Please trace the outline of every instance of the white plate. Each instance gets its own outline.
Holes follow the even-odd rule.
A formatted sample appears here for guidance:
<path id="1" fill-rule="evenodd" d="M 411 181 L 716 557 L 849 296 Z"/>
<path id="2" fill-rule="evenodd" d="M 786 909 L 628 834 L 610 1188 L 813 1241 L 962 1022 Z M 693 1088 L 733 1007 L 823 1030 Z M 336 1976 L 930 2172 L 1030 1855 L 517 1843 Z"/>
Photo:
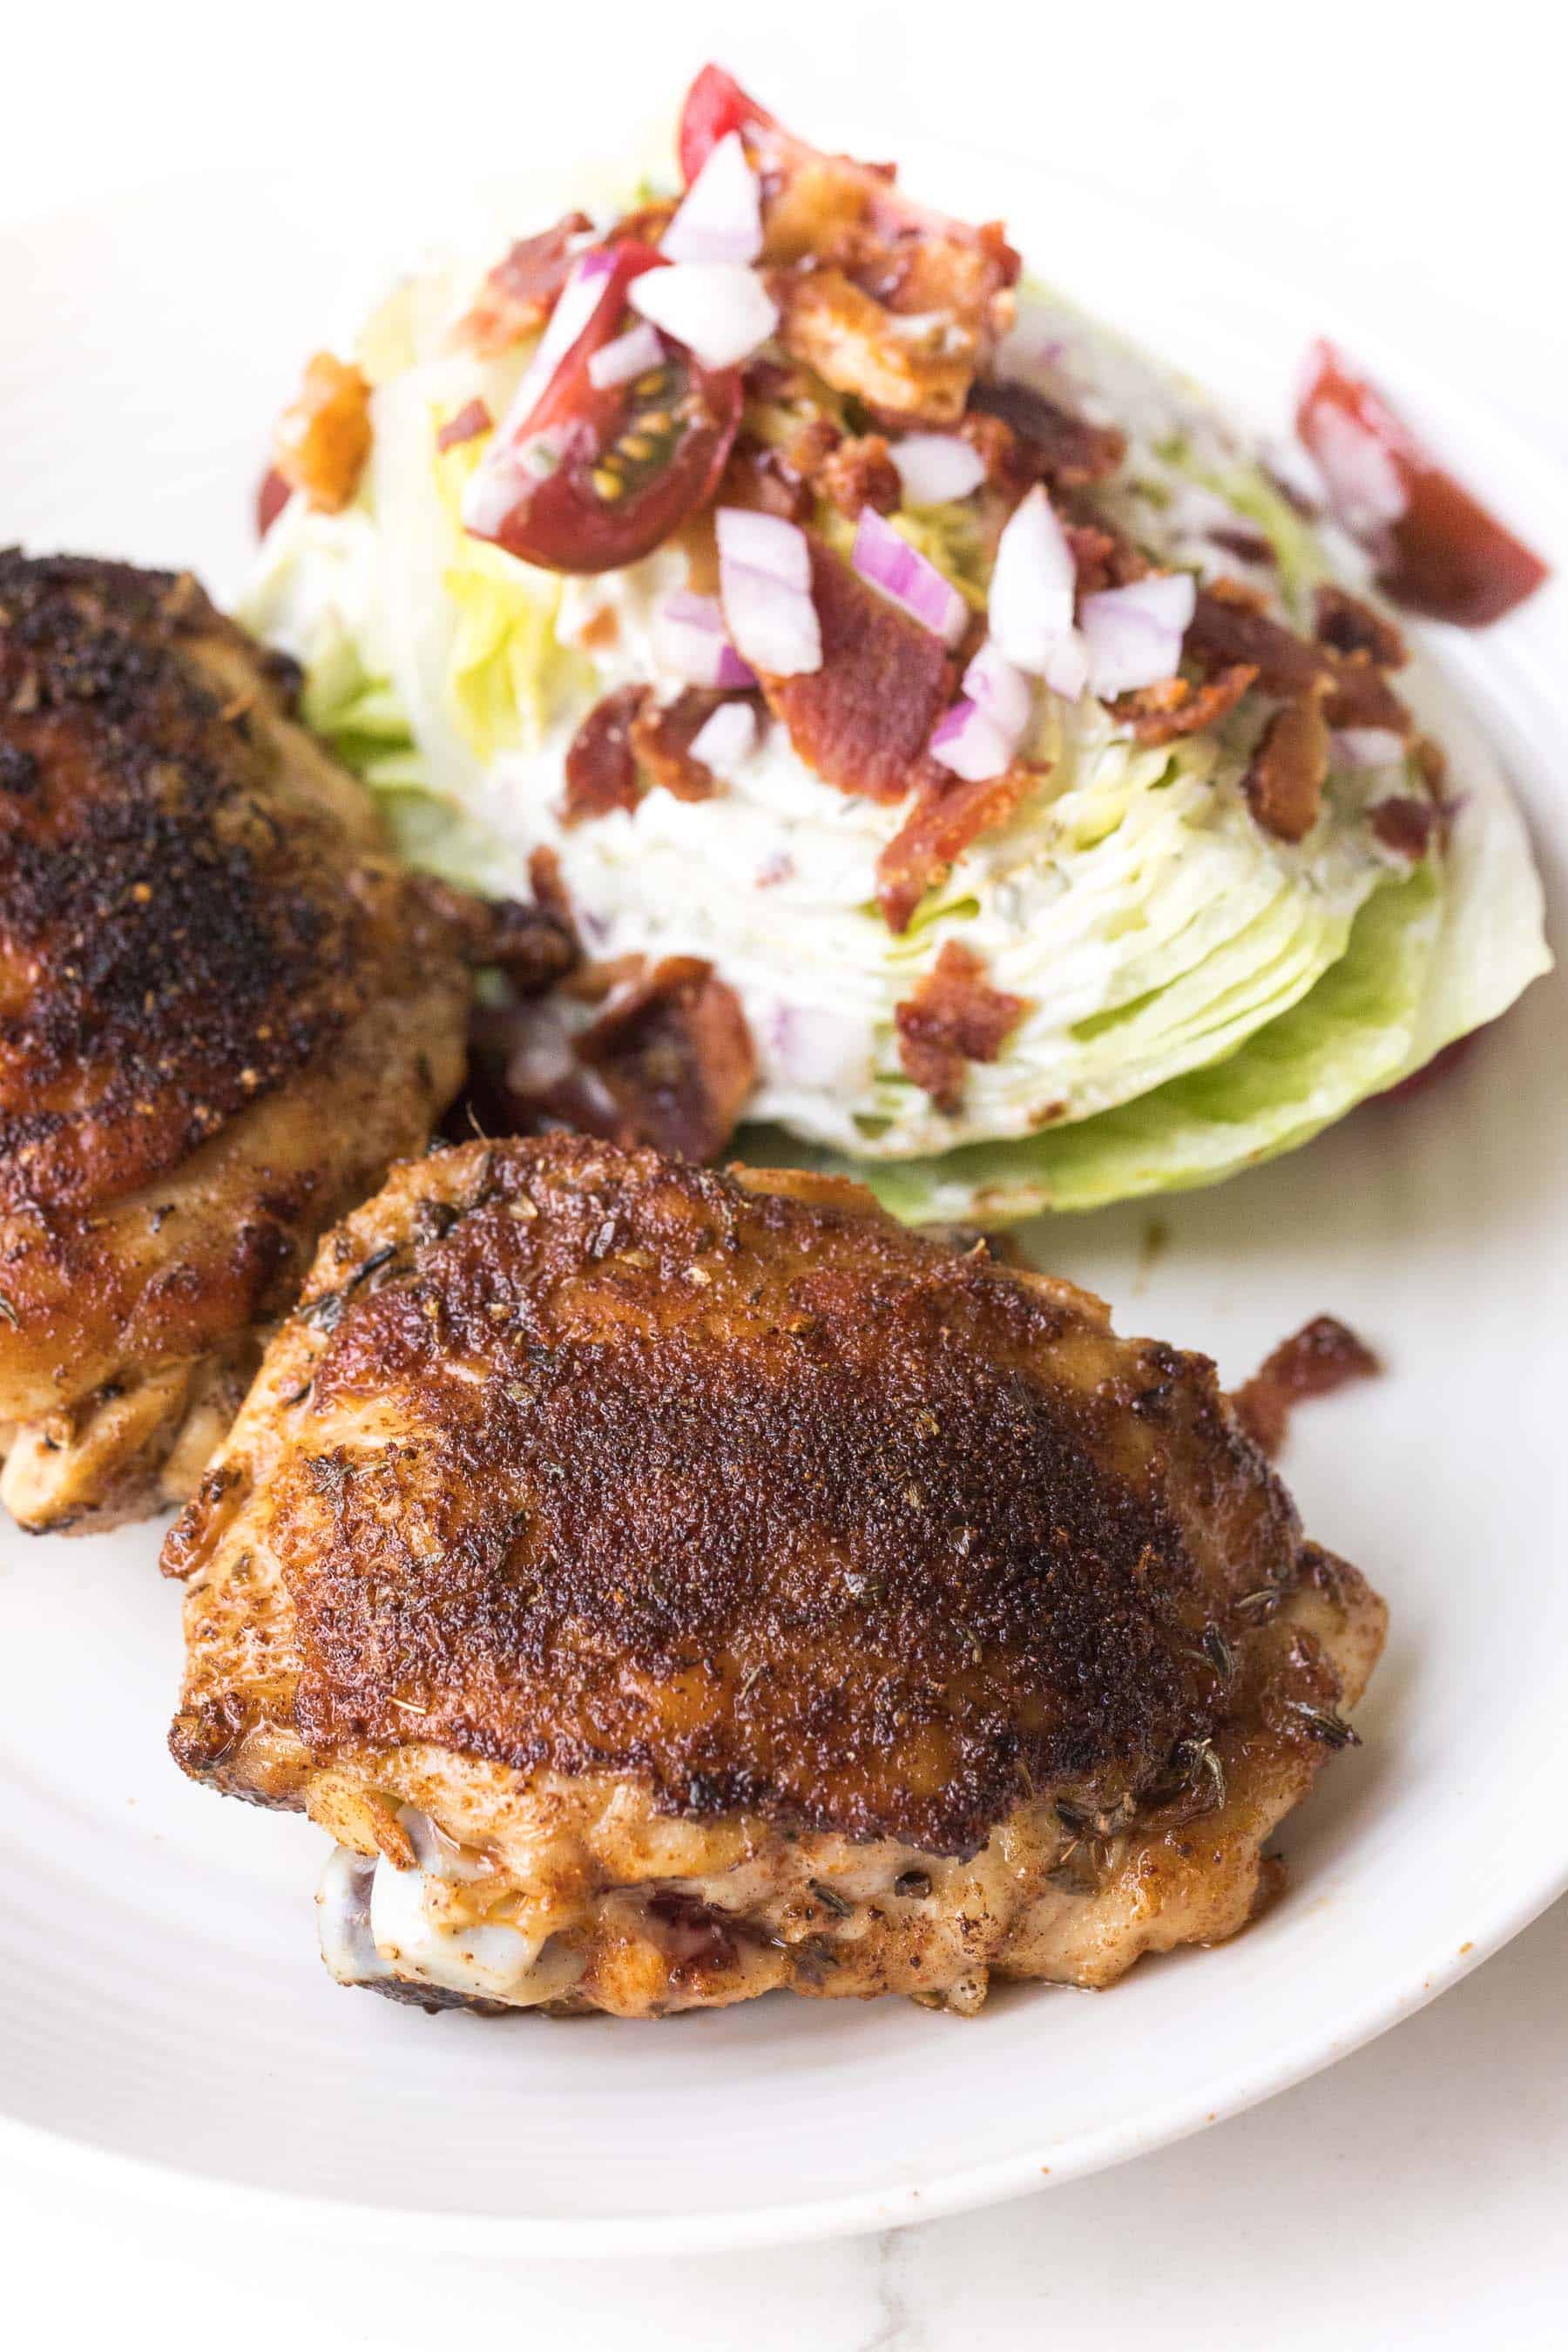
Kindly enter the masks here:
<path id="1" fill-rule="evenodd" d="M 311 1893 L 322 1843 L 307 1823 L 226 1805 L 182 1780 L 162 1745 L 176 1683 L 178 1593 L 156 1580 L 153 1530 L 74 1545 L 0 1535 L 0 1653 L 7 1666 L 0 1746 L 0 2148 L 196 2207 L 268 2199 L 273 2218 L 349 2239 L 568 2254 L 734 2245 L 887 2226 L 1054 2182 L 1148 2149 L 1281 2088 L 1386 2027 L 1497 1947 L 1568 1884 L 1568 1825 L 1554 1793 L 1568 1710 L 1568 1580 L 1563 1577 L 1563 988 L 1550 980 L 1428 1095 L 1365 1110 L 1302 1153 L 1212 1192 L 1043 1229 L 1039 1257 L 1111 1297 L 1121 1324 L 1210 1350 L 1233 1379 L 1310 1312 L 1340 1310 L 1387 1353 L 1389 1376 L 1302 1415 L 1287 1465 L 1311 1531 L 1363 1565 L 1393 1601 L 1393 1640 L 1361 1719 L 1366 1748 L 1340 1759 L 1285 1834 L 1291 1891 L 1256 1929 L 1226 1949 L 1144 1964 L 1110 1995 L 1015 1989 L 965 2024 L 899 2005 L 768 2001 L 657 2026 L 426 2016 L 333 1989 L 314 1957 Z M 0 399 L 5 533 L 27 542 L 192 564 L 229 594 L 245 562 L 247 499 L 271 414 L 306 350 L 350 321 L 382 260 L 441 216 L 438 194 L 249 177 L 155 188 L 31 234 L 0 275 L 7 333 Z M 1005 215 L 1037 266 L 1268 421 L 1281 420 L 1290 368 L 1321 318 L 1095 191 L 953 150 L 908 159 L 912 184 L 959 210 Z M 1561 583 L 1500 630 L 1440 648 L 1527 799 L 1561 900 L 1568 687 Z M 1363 352 L 1469 475 L 1568 569 L 1568 489 L 1537 459 L 1373 351 Z"/>

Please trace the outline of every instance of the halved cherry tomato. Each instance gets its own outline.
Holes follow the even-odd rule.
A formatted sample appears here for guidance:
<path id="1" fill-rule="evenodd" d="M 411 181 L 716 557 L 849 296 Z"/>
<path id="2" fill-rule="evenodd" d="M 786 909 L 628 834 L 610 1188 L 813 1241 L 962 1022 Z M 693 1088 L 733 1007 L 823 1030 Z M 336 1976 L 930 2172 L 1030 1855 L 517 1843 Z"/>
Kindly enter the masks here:
<path id="1" fill-rule="evenodd" d="M 1509 614 L 1548 578 L 1548 567 L 1436 462 L 1373 385 L 1353 372 L 1332 345 L 1320 340 L 1310 352 L 1297 414 L 1298 435 L 1320 466 L 1337 519 L 1373 555 L 1379 584 L 1392 599 L 1416 612 L 1462 625 L 1482 626 Z"/>
<path id="2" fill-rule="evenodd" d="M 727 70 L 710 63 L 700 71 L 689 89 L 683 106 L 678 134 L 679 162 L 688 186 L 695 180 L 714 147 L 731 132 L 756 125 L 777 129 L 776 121 L 745 93 Z"/>
<path id="3" fill-rule="evenodd" d="M 630 563 L 659 545 L 716 488 L 740 421 L 743 392 L 739 371 L 709 372 L 675 341 L 661 335 L 663 364 L 626 383 L 599 389 L 587 370 L 590 358 L 632 323 L 625 300 L 629 285 L 647 269 L 667 265 L 654 247 L 633 241 L 618 244 L 590 319 L 525 417 L 504 422 L 472 480 L 464 512 L 468 530 L 531 563 L 571 573 L 595 573 Z"/>

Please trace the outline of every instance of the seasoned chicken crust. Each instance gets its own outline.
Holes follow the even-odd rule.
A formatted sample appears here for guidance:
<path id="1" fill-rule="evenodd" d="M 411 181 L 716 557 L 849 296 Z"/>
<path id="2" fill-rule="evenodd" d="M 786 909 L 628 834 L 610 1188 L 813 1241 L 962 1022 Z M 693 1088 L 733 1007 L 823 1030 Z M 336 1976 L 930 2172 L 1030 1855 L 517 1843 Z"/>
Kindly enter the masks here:
<path id="1" fill-rule="evenodd" d="M 192 578 L 87 559 L 30 559 L 0 553 L 0 1496 L 26 1528 L 101 1527 L 187 1494 L 247 1386 L 259 1351 L 254 1330 L 289 1302 L 319 1234 L 426 1137 L 458 1086 L 479 911 L 392 859 L 363 789 L 292 717 L 294 672 L 218 614 Z"/>
<path id="2" fill-rule="evenodd" d="M 405 1168 L 329 1238 L 231 1435 L 165 1544 L 165 1569 L 188 1579 L 186 1685 L 171 1744 L 186 1771 L 236 1795 L 310 1811 L 340 1843 L 323 1893 L 323 1939 L 336 1973 L 414 1998 L 660 2013 L 786 1986 L 818 1995 L 899 1990 L 973 2008 L 992 1974 L 1109 1983 L 1143 1950 L 1233 1933 L 1268 1885 L 1262 1843 L 1348 1731 L 1337 1707 L 1359 1695 L 1382 1642 L 1383 1607 L 1357 1573 L 1304 1541 L 1286 1492 L 1238 1426 L 1206 1360 L 1111 1333 L 1105 1307 L 1081 1290 L 895 1225 L 858 1185 L 795 1172 L 712 1171 L 561 1136 L 447 1150 Z"/>

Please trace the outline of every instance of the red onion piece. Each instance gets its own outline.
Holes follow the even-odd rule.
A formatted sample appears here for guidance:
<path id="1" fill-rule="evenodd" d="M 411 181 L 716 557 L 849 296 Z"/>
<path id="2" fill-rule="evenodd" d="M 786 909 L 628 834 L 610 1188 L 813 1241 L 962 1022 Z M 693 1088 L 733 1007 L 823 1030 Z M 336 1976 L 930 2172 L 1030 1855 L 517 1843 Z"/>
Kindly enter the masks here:
<path id="1" fill-rule="evenodd" d="M 1173 677 L 1179 667 L 1182 637 L 1193 616 L 1196 587 L 1189 573 L 1154 575 L 1084 598 L 1079 617 L 1088 651 L 1089 683 L 1096 696 L 1104 699 Z"/>
<path id="2" fill-rule="evenodd" d="M 719 706 L 698 731 L 689 746 L 689 757 L 721 776 L 729 776 L 749 755 L 755 744 L 757 730 L 756 713 L 749 703 L 737 701 Z"/>
<path id="3" fill-rule="evenodd" d="M 714 146 L 660 240 L 660 248 L 675 264 L 713 262 L 750 263 L 759 257 L 763 246 L 759 184 L 747 161 L 739 133 L 731 131 Z"/>
<path id="4" fill-rule="evenodd" d="M 963 691 L 1016 746 L 1028 724 L 1034 697 L 1027 676 L 1006 660 L 994 640 L 988 638 L 973 658 L 963 677 Z"/>
<path id="5" fill-rule="evenodd" d="M 782 518 L 743 509 L 722 508 L 716 514 L 722 609 L 731 641 L 740 656 L 760 672 L 786 677 L 815 671 L 822 667 L 821 630 L 811 593 L 810 550 L 805 532 Z"/>
<path id="6" fill-rule="evenodd" d="M 1076 569 L 1070 545 L 1042 487 L 1037 485 L 1016 510 L 1001 534 L 989 593 L 989 625 L 1000 653 L 1016 667 L 1035 675 L 1045 675 L 1054 654 L 1073 629 Z"/>
<path id="7" fill-rule="evenodd" d="M 955 644 L 967 624 L 968 609 L 962 595 L 934 565 L 919 553 L 874 509 L 867 506 L 859 516 L 851 558 L 855 571 L 946 644 Z"/>
<path id="8" fill-rule="evenodd" d="M 688 684 L 705 687 L 748 688 L 756 684 L 755 674 L 730 644 L 720 600 L 680 590 L 667 597 L 654 614 L 653 633 L 656 652 L 662 667 Z"/>
<path id="9" fill-rule="evenodd" d="M 587 374 L 596 389 L 607 389 L 664 365 L 664 349 L 655 330 L 644 321 L 594 352 L 587 362 Z"/>
<path id="10" fill-rule="evenodd" d="M 1082 696 L 1088 682 L 1089 669 L 1088 647 L 1081 633 L 1074 627 L 1062 638 L 1052 652 L 1044 674 L 1046 684 L 1052 692 L 1066 700 L 1076 701 Z"/>
<path id="11" fill-rule="evenodd" d="M 931 736 L 929 748 L 931 758 L 966 781 L 980 782 L 1003 774 L 1011 763 L 1016 744 L 977 704 L 965 698 L 953 705 L 942 718 Z"/>
<path id="12" fill-rule="evenodd" d="M 689 262 L 647 270 L 626 289 L 629 306 L 691 352 L 704 367 L 716 372 L 737 365 L 771 335 L 777 323 L 778 310 L 758 273 L 736 262 Z"/>
<path id="13" fill-rule="evenodd" d="M 1405 759 L 1407 747 L 1404 739 L 1393 730 L 1371 727 L 1346 729 L 1335 731 L 1331 740 L 1333 765 L 1354 770 L 1384 767 L 1401 763 Z"/>
<path id="14" fill-rule="evenodd" d="M 985 478 L 985 464 L 974 448 L 955 435 L 917 432 L 890 444 L 889 454 L 899 474 L 905 500 L 917 508 L 942 504 L 971 495 Z"/>

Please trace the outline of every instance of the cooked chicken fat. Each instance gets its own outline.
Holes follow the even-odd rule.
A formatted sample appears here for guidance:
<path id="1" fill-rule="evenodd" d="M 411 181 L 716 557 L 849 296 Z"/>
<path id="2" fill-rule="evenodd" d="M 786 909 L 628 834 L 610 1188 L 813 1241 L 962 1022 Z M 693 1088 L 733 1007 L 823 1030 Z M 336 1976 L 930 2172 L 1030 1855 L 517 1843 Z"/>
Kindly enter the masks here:
<path id="1" fill-rule="evenodd" d="M 334 1976 L 426 2004 L 656 2016 L 786 1988 L 818 1998 L 895 1992 L 964 2013 L 1008 1977 L 1109 1985 L 1143 1952 L 1219 1940 L 1243 1927 L 1278 1882 L 1268 1839 L 1337 1747 L 1381 1646 L 1384 1611 L 1357 1572 L 1304 1539 L 1286 1491 L 1237 1423 L 1205 1360 L 1114 1334 L 1098 1299 L 957 1242 L 900 1229 L 855 1184 L 796 1172 L 714 1171 L 562 1135 L 445 1150 L 406 1167 L 321 1245 L 300 1307 L 271 1345 L 251 1397 L 165 1546 L 165 1569 L 187 1579 L 185 1688 L 171 1744 L 186 1771 L 229 1793 L 310 1812 L 336 1843 L 319 1898 L 322 1948 Z"/>
<path id="2" fill-rule="evenodd" d="M 291 1300 L 318 1235 L 426 1137 L 461 1080 L 472 962 L 495 949 L 487 912 L 393 860 L 362 787 L 293 717 L 293 672 L 218 614 L 192 578 L 85 559 L 30 559 L 0 554 L 0 1498 L 26 1528 L 101 1528 L 188 1496 L 250 1382 L 265 1328 Z M 516 908 L 500 949 L 519 947 Z"/>

